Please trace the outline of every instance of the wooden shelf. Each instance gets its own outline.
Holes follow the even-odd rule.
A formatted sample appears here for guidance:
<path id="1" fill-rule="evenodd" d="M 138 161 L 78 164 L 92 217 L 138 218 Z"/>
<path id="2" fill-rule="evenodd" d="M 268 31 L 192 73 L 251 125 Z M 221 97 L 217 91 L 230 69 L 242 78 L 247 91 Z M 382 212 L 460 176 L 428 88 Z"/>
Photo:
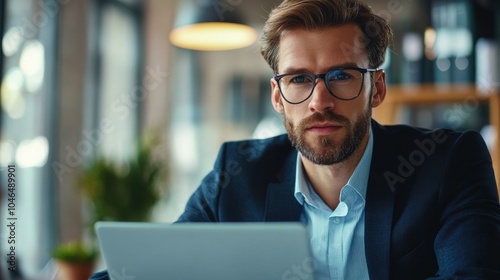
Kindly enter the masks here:
<path id="1" fill-rule="evenodd" d="M 480 104 L 488 104 L 489 108 L 489 123 L 494 129 L 496 134 L 493 146 L 490 150 L 499 194 L 500 194 L 500 139 L 498 135 L 500 131 L 500 91 L 491 89 L 484 90 L 470 84 L 458 85 L 447 85 L 425 84 L 423 85 L 396 85 L 388 86 L 385 100 L 381 105 L 373 110 L 373 118 L 383 124 L 393 124 L 400 123 L 402 107 L 412 105 L 421 105 L 450 104 L 457 103 L 471 107 Z"/>

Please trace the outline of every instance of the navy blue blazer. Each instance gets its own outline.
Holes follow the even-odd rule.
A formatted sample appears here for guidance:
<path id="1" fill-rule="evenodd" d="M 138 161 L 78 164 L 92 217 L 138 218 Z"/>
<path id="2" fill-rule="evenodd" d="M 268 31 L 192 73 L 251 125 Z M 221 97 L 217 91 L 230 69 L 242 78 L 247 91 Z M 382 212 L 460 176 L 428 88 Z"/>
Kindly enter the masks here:
<path id="1" fill-rule="evenodd" d="M 372 120 L 374 146 L 366 198 L 365 219 L 365 249 L 370 279 L 500 279 L 500 209 L 497 190 L 490 155 L 482 138 L 477 132 L 456 132 L 449 130 L 425 130 L 402 125 L 392 126 L 382 126 Z M 298 221 L 303 208 L 294 197 L 295 171 L 297 152 L 291 145 L 285 134 L 271 139 L 229 142 L 222 145 L 213 170 L 203 180 L 200 186 L 191 197 L 178 222 L 233 222 Z M 107 279 L 104 272 L 90 279 Z"/>

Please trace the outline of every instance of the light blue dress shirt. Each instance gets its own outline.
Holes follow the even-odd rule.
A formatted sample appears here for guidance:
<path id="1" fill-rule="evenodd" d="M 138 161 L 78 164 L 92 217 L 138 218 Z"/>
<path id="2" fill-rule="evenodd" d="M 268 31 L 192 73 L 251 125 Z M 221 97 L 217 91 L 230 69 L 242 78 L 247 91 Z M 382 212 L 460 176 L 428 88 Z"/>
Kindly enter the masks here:
<path id="1" fill-rule="evenodd" d="M 313 189 L 304 171 L 299 152 L 296 168 L 295 196 L 299 203 L 305 206 L 300 220 L 305 223 L 311 240 L 312 253 L 315 260 L 315 272 L 317 280 L 369 279 L 366 261 L 364 241 L 365 204 L 366 192 L 373 148 L 373 137 L 370 129 L 370 137 L 364 153 L 358 165 L 345 186 L 340 191 L 340 202 L 335 210 L 330 209 Z"/>

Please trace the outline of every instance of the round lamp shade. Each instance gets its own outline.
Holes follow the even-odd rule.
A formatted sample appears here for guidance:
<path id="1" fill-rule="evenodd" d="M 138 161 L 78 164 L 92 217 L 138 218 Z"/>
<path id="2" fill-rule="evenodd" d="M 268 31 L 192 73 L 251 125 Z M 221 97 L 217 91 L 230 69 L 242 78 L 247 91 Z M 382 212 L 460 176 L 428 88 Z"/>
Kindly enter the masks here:
<path id="1" fill-rule="evenodd" d="M 180 27 L 172 31 L 170 35 L 170 41 L 175 45 L 182 48 L 197 50 L 205 50 L 209 51 L 220 50 L 228 50 L 242 48 L 252 44 L 256 40 L 257 34 L 253 28 L 242 24 L 222 22 L 209 22 L 205 23 L 201 23 Z"/>
<path id="2" fill-rule="evenodd" d="M 189 1 L 183 1 L 178 14 L 174 30 L 169 35 L 170 42 L 174 45 L 186 49 L 211 51 L 228 50 L 242 48 L 250 45 L 256 41 L 257 33 L 252 27 L 245 25 L 234 9 L 230 11 L 221 10 L 220 8 L 211 4 L 189 4 Z"/>

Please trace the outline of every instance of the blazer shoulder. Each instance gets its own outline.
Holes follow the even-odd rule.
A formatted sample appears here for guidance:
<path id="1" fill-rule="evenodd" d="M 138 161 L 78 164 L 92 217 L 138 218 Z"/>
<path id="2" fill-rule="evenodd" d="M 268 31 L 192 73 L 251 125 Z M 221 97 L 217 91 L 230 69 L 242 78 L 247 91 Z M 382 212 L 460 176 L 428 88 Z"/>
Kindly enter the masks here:
<path id="1" fill-rule="evenodd" d="M 374 126 L 374 135 L 379 138 L 392 140 L 390 142 L 408 143 L 413 142 L 418 139 L 430 139 L 438 144 L 446 142 L 450 143 L 454 143 L 458 141 L 471 141 L 477 143 L 484 143 L 484 140 L 479 132 L 471 130 L 465 131 L 460 131 L 444 128 L 437 128 L 433 129 L 417 127 L 402 124 L 392 125 L 381 125 L 377 123 Z"/>

